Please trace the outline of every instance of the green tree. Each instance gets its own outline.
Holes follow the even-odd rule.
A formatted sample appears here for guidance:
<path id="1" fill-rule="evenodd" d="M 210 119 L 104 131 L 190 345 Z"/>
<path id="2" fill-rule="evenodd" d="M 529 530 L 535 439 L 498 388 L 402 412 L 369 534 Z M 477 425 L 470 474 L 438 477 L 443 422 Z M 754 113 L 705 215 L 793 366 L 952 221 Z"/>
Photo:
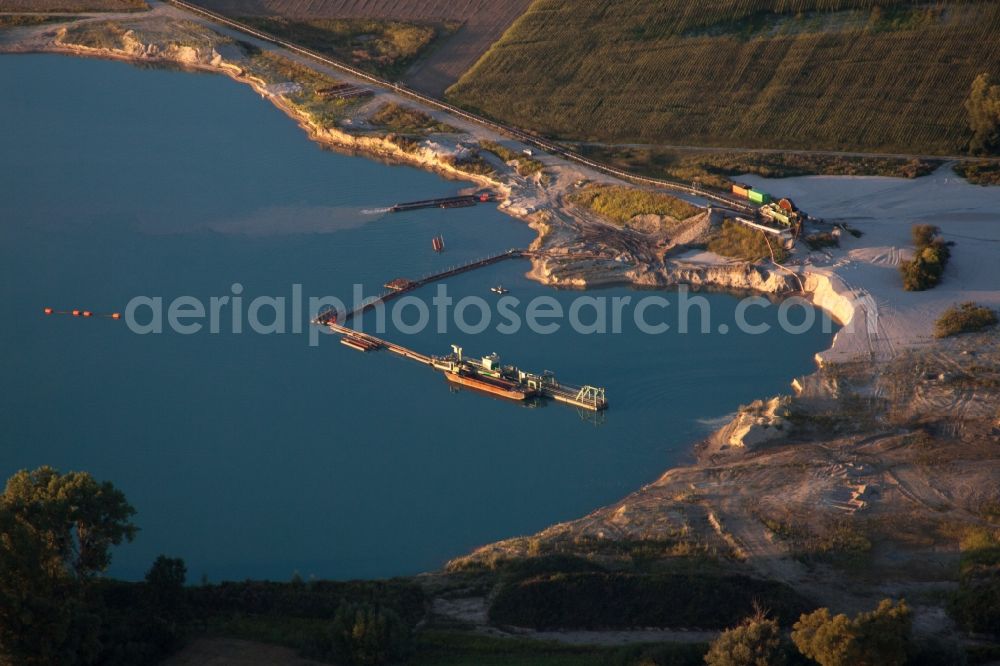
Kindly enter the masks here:
<path id="1" fill-rule="evenodd" d="M 969 126 L 973 133 L 969 146 L 970 152 L 976 154 L 991 154 L 1000 150 L 1000 85 L 991 84 L 989 75 L 985 73 L 980 73 L 973 82 L 969 96 L 964 104 L 969 116 Z"/>
<path id="2" fill-rule="evenodd" d="M 747 618 L 738 626 L 721 633 L 712 644 L 704 659 L 708 666 L 784 666 L 787 658 L 779 626 L 776 620 L 767 617 L 759 608 L 755 614 Z"/>
<path id="3" fill-rule="evenodd" d="M 410 631 L 399 615 L 389 609 L 363 604 L 350 604 L 345 602 L 337 609 L 331 629 L 332 657 L 357 666 L 376 666 L 396 662 L 405 658 L 411 650 L 411 640 Z"/>
<path id="4" fill-rule="evenodd" d="M 933 244 L 935 240 L 939 235 L 940 231 L 939 227 L 929 224 L 917 224 L 912 226 L 911 231 L 911 236 L 914 244 L 918 249 L 922 249 Z"/>
<path id="5" fill-rule="evenodd" d="M 896 604 L 885 598 L 874 611 L 859 614 L 853 620 L 842 614 L 832 616 L 826 607 L 801 616 L 799 621 L 793 626 L 792 640 L 803 655 L 817 662 L 822 666 L 901 666 L 906 662 L 912 627 L 912 612 L 903 600 Z"/>
<path id="6" fill-rule="evenodd" d="M 187 570 L 182 558 L 171 558 L 160 554 L 146 574 L 145 578 L 151 600 L 156 607 L 170 614 L 175 614 L 184 603 L 184 588 Z"/>
<path id="7" fill-rule="evenodd" d="M 74 472 L 63 475 L 48 466 L 31 472 L 21 471 L 10 478 L 0 498 L 0 664 L 38 665 L 87 663 L 96 657 L 100 618 L 88 609 L 85 599 L 88 583 L 93 576 L 105 570 L 111 560 L 110 547 L 133 538 L 137 528 L 129 520 L 135 512 L 122 494 L 109 483 L 98 483 L 88 473 Z"/>
<path id="8" fill-rule="evenodd" d="M 160 554 L 145 575 L 146 582 L 153 588 L 174 592 L 182 589 L 186 581 L 186 566 L 182 558 L 171 558 Z"/>
<path id="9" fill-rule="evenodd" d="M 925 224 L 913 225 L 911 232 L 916 251 L 915 256 L 912 260 L 901 263 L 899 268 L 903 281 L 904 289 L 908 291 L 920 291 L 932 288 L 941 281 L 945 267 L 949 261 L 951 252 L 949 244 L 941 238 L 939 228 L 933 225 Z"/>

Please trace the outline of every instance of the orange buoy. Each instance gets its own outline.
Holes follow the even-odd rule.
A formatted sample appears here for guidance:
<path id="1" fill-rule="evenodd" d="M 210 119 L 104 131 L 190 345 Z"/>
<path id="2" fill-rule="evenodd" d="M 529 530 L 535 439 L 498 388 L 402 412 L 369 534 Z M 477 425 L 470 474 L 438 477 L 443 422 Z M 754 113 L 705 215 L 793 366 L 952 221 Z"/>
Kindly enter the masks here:
<path id="1" fill-rule="evenodd" d="M 116 320 L 121 318 L 121 314 L 117 312 L 115 312 L 110 315 L 112 319 L 116 319 Z"/>
<path id="2" fill-rule="evenodd" d="M 71 311 L 72 316 L 77 317 L 81 315 L 81 311 L 76 309 L 75 309 Z"/>
<path id="3" fill-rule="evenodd" d="M 50 315 L 54 312 L 52 308 L 50 307 L 45 307 L 43 311 L 45 315 Z"/>
<path id="4" fill-rule="evenodd" d="M 92 316 L 92 312 L 88 311 L 83 311 L 82 314 L 83 317 L 90 317 Z"/>

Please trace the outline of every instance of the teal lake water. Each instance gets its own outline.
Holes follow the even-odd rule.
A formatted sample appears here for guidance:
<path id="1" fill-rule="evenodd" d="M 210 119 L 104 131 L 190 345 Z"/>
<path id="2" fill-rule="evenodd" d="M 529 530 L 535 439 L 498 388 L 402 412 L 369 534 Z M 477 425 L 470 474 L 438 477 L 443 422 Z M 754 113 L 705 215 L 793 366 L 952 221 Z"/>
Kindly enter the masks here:
<path id="1" fill-rule="evenodd" d="M 487 206 L 386 215 L 362 213 L 391 203 L 456 193 L 464 185 L 418 170 L 320 150 L 293 122 L 246 87 L 219 76 L 134 68 L 124 63 L 35 55 L 0 57 L 0 296 L 6 310 L 0 340 L 0 476 L 44 464 L 88 471 L 121 487 L 139 512 L 137 541 L 116 550 L 111 574 L 138 578 L 160 552 L 187 560 L 190 579 L 289 578 L 294 572 L 331 578 L 380 577 L 431 570 L 481 544 L 584 515 L 657 478 L 669 466 L 690 459 L 692 445 L 741 403 L 787 391 L 790 379 L 813 369 L 812 354 L 828 346 L 831 336 L 817 327 L 805 334 L 644 335 L 628 319 L 618 335 L 534 334 L 389 333 L 392 339 L 426 353 L 444 354 L 453 341 L 473 353 L 493 352 L 529 370 L 551 369 L 564 381 L 606 386 L 611 407 L 601 425 L 557 403 L 532 409 L 449 388 L 440 374 L 385 353 L 362 355 L 325 336 L 314 349 L 303 335 L 207 334 L 134 335 L 121 322 L 42 316 L 42 307 L 122 310 L 134 295 L 220 297 L 241 282 L 245 301 L 261 295 L 289 297 L 294 282 L 308 295 L 349 297 L 356 281 L 374 294 L 388 278 L 415 276 L 532 241 L 528 226 Z M 549 294 L 567 306 L 579 292 L 558 292 L 527 281 L 525 261 L 509 261 L 447 281 L 452 296 L 489 296 L 489 287 L 501 281 L 519 300 Z M 732 323 L 736 298 L 707 293 L 714 321 Z M 593 295 L 639 297 L 650 294 L 616 287 Z M 449 246 L 442 256 L 432 253 L 429 240 L 440 232 Z M 775 324 L 774 307 L 754 313 L 753 320 Z"/>

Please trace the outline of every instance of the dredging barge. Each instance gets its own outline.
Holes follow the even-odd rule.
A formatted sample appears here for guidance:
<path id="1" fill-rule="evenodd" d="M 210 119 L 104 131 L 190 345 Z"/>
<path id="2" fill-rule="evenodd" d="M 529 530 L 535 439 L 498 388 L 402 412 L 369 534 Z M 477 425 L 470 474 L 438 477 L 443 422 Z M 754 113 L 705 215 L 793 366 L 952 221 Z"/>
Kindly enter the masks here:
<path id="1" fill-rule="evenodd" d="M 340 324 L 336 312 L 331 310 L 319 315 L 313 323 L 322 326 L 341 336 L 341 343 L 350 348 L 365 353 L 384 349 L 398 355 L 418 362 L 444 374 L 446 380 L 452 384 L 513 401 L 522 402 L 535 398 L 547 398 L 593 412 L 602 411 L 607 408 L 605 389 L 587 385 L 577 386 L 560 383 L 552 372 L 545 371 L 541 375 L 522 370 L 512 365 L 502 365 L 496 353 L 479 358 L 466 357 L 461 347 L 453 345 L 451 354 L 439 357 L 426 355 L 391 342 Z"/>
<path id="2" fill-rule="evenodd" d="M 401 295 L 433 282 L 505 260 L 526 256 L 527 250 L 512 249 L 501 253 L 461 265 L 415 280 L 397 278 L 385 284 L 386 291 L 379 296 L 364 301 L 352 310 L 343 313 L 331 308 L 319 313 L 313 323 L 341 336 L 340 343 L 362 353 L 384 350 L 417 362 L 443 373 L 449 383 L 506 399 L 521 402 L 536 398 L 547 398 L 593 412 L 600 412 L 607 408 L 605 389 L 588 385 L 576 386 L 559 382 L 553 373 L 546 371 L 539 375 L 521 370 L 511 365 L 502 365 L 498 356 L 494 354 L 476 359 L 465 357 L 461 348 L 453 345 L 451 354 L 440 357 L 430 356 L 352 328 L 347 323 Z"/>
<path id="3" fill-rule="evenodd" d="M 451 383 L 502 398 L 518 401 L 524 401 L 539 394 L 541 377 L 537 377 L 519 370 L 513 366 L 500 366 L 499 356 L 495 353 L 477 360 L 464 358 L 462 348 L 456 345 L 452 345 L 453 354 L 445 357 L 433 357 L 431 363 L 433 368 L 444 373 L 445 379 Z"/>

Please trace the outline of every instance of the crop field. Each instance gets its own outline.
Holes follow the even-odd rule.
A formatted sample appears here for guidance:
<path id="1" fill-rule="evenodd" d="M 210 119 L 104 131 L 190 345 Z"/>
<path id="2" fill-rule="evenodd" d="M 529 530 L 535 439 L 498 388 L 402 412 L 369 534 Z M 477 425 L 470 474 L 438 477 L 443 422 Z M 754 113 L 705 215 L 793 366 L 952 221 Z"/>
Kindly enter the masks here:
<path id="1" fill-rule="evenodd" d="M 916 154 L 955 154 L 965 150 L 969 137 L 968 116 L 963 104 L 977 75 L 984 71 L 1000 82 L 1000 3 L 975 1 L 920 4 L 867 0 L 583 0 L 538 0 L 447 94 L 451 100 L 494 117 L 557 138 L 596 142 L 870 151 Z"/>
<path id="2" fill-rule="evenodd" d="M 0 12 L 80 12 L 103 11 L 138 11 L 150 9 L 148 5 L 144 0 L 0 0 Z"/>
<path id="3" fill-rule="evenodd" d="M 470 68 L 529 6 L 531 0 L 228 0 L 194 0 L 199 4 L 215 11 L 233 16 L 279 16 L 296 20 L 337 19 L 370 19 L 391 20 L 421 24 L 455 24 L 460 26 L 455 33 L 435 46 L 429 54 L 414 65 L 404 78 L 408 85 L 431 94 L 440 94 Z"/>

